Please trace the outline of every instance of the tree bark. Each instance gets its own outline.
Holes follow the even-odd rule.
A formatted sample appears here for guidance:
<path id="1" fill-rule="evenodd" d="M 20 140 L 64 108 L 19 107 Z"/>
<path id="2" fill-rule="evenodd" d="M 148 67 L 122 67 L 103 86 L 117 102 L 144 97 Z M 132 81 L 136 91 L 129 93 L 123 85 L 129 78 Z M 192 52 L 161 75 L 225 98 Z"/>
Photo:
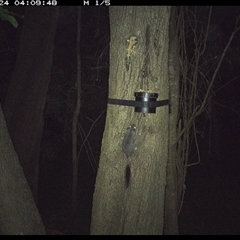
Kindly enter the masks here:
<path id="1" fill-rule="evenodd" d="M 43 124 L 43 114 L 48 86 L 50 79 L 50 74 L 52 62 L 52 57 L 54 45 L 54 39 L 57 22 L 58 7 L 26 7 L 25 11 L 24 22 L 20 42 L 20 49 L 17 58 L 15 69 L 11 78 L 10 84 L 3 109 L 9 132 L 27 180 L 30 187 L 33 193 L 35 200 L 37 200 L 38 182 L 39 155 Z"/>
<path id="2" fill-rule="evenodd" d="M 135 108 L 108 104 L 106 123 L 102 144 L 100 160 L 93 200 L 91 234 L 163 234 L 164 203 L 166 180 L 166 169 L 168 153 L 168 106 L 157 108 L 155 114 L 134 113 Z M 169 99 L 168 80 L 168 30 L 170 11 L 170 7 L 131 7 L 110 7 L 110 23 L 111 31 L 110 56 L 109 98 L 134 100 L 134 92 L 142 90 L 160 94 L 158 100 Z M 131 176 L 128 189 L 125 185 L 126 156 L 121 151 L 122 140 L 127 128 L 131 124 L 137 124 L 137 137 L 136 144 L 138 148 L 129 159 L 131 172 Z"/>
<path id="3" fill-rule="evenodd" d="M 22 168 L 19 163 L 17 155 L 15 151 L 7 129 L 5 120 L 3 115 L 1 105 L 0 107 L 0 194 L 0 234 L 22 235 L 29 234 L 33 235 L 40 234 L 45 234 L 45 229 L 44 227 L 38 211 L 34 202 L 33 196 L 25 178 Z"/>

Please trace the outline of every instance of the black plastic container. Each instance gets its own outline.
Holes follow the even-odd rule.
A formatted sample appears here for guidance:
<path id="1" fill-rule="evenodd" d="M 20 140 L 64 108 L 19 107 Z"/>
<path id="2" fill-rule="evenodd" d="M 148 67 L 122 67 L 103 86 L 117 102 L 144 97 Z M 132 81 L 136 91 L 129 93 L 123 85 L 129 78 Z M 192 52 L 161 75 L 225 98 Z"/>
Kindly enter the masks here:
<path id="1" fill-rule="evenodd" d="M 136 106 L 135 108 L 135 112 L 150 113 L 156 113 L 156 105 L 152 104 L 150 104 L 156 102 L 157 98 L 158 98 L 158 94 L 157 93 L 139 92 L 135 92 L 134 94 L 135 98 L 135 102 L 136 101 L 140 102 L 139 106 Z"/>

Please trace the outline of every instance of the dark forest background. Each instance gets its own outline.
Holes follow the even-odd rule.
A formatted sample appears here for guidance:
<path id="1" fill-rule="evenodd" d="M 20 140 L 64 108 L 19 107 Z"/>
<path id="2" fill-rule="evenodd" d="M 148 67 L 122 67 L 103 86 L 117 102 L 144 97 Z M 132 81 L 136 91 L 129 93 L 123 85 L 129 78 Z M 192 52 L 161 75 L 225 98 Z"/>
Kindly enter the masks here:
<path id="1" fill-rule="evenodd" d="M 76 7 L 60 7 L 59 20 L 55 38 L 55 45 L 51 78 L 44 114 L 44 129 L 41 147 L 39 190 L 38 207 L 44 223 L 48 231 L 61 234 L 89 234 L 91 216 L 92 198 L 100 153 L 102 136 L 104 128 L 108 89 L 109 49 L 109 19 L 107 7 L 82 7 L 81 49 L 82 67 L 82 101 L 78 127 L 79 133 L 79 167 L 78 212 L 76 221 L 69 221 L 69 210 L 71 191 L 71 122 L 76 99 L 76 45 L 77 11 Z M 240 104 L 240 85 L 239 81 L 240 71 L 240 34 L 238 33 L 229 48 L 214 85 L 213 94 L 211 104 L 197 120 L 198 140 L 201 157 L 200 163 L 189 167 L 185 184 L 186 190 L 182 209 L 179 215 L 179 228 L 180 234 L 240 234 L 239 218 L 240 210 L 239 204 L 240 198 Z M 20 25 L 15 29 L 8 21 L 0 21 L 0 103 L 4 103 L 6 93 L 17 56 L 23 19 L 15 17 Z M 207 54 L 211 57 L 219 56 L 235 26 L 236 17 L 240 14 L 240 6 L 229 7 L 214 7 L 210 34 L 208 40 L 208 49 Z M 207 17 L 204 7 L 197 7 L 196 12 L 197 20 L 204 23 Z M 8 7 L 9 10 L 20 15 L 24 15 L 24 7 Z M 198 162 L 194 149 L 190 158 L 192 163 Z M 192 38 L 188 36 L 190 51 Z M 82 148 L 82 143 L 86 140 L 86 144 Z"/>

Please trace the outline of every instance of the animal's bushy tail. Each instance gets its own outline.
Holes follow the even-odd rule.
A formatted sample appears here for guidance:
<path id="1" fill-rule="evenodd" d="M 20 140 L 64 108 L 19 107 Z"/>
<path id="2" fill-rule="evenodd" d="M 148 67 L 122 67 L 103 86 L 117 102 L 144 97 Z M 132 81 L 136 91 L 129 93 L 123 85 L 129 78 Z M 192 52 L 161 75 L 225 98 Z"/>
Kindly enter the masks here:
<path id="1" fill-rule="evenodd" d="M 130 183 L 131 173 L 130 165 L 128 163 L 125 170 L 125 186 L 127 189 Z"/>

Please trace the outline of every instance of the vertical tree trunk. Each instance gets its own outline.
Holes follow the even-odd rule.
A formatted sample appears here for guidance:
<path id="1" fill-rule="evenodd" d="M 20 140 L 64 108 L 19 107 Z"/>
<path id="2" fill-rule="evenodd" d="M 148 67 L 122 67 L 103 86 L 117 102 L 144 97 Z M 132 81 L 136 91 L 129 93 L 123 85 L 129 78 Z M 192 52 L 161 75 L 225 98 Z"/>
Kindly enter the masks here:
<path id="1" fill-rule="evenodd" d="M 102 144 L 101 154 L 94 195 L 92 213 L 91 234 L 162 234 L 164 217 L 164 202 L 166 179 L 166 169 L 168 153 L 168 106 L 156 108 L 156 114 L 149 114 L 135 113 L 132 107 L 113 105 L 108 104 L 106 123 Z M 134 92 L 144 90 L 159 94 L 159 100 L 169 99 L 168 80 L 168 44 L 169 38 L 168 34 L 170 7 L 131 7 L 110 7 L 110 23 L 111 31 L 110 56 L 109 98 L 134 100 Z M 125 187 L 125 172 L 127 163 L 126 158 L 121 149 L 123 137 L 129 124 L 136 124 L 137 138 L 136 142 L 138 149 L 129 157 L 131 173 L 129 188 Z"/>
<path id="2" fill-rule="evenodd" d="M 39 213 L 37 209 L 30 189 L 24 176 L 24 174 L 19 162 L 7 129 L 5 120 L 3 115 L 1 105 L 0 108 L 0 234 L 3 235 L 9 234 L 13 235 L 38 234 L 45 234 L 45 230 L 41 219 Z"/>
<path id="3" fill-rule="evenodd" d="M 177 174 L 177 162 L 179 161 L 177 151 L 177 147 L 176 143 L 177 139 L 177 122 L 178 112 L 179 90 L 179 67 L 178 44 L 178 38 L 176 30 L 175 13 L 176 9 L 172 6 L 169 28 L 169 84 L 171 103 L 171 113 L 169 116 L 169 155 L 167 167 L 167 180 L 165 200 L 164 228 L 164 234 L 178 234 L 178 207 Z"/>
<path id="4" fill-rule="evenodd" d="M 17 59 L 15 69 L 12 76 L 3 109 L 9 132 L 29 185 L 33 193 L 35 200 L 37 200 L 38 180 L 39 156 L 40 146 L 43 124 L 43 113 L 50 76 L 50 72 L 52 64 L 52 58 L 54 43 L 54 38 L 57 21 L 57 17 L 58 7 L 26 7 L 23 27 L 20 42 L 20 48 Z"/>
<path id="5" fill-rule="evenodd" d="M 81 61 L 80 48 L 81 28 L 81 7 L 78 7 L 77 16 L 77 33 L 76 46 L 77 66 L 77 77 L 76 81 L 77 85 L 77 93 L 76 106 L 73 114 L 72 127 L 72 215 L 77 212 L 77 191 L 78 173 L 78 169 L 79 163 L 78 165 L 77 141 L 77 137 L 78 133 L 77 129 L 78 121 L 78 117 L 80 112 L 81 102 Z"/>

